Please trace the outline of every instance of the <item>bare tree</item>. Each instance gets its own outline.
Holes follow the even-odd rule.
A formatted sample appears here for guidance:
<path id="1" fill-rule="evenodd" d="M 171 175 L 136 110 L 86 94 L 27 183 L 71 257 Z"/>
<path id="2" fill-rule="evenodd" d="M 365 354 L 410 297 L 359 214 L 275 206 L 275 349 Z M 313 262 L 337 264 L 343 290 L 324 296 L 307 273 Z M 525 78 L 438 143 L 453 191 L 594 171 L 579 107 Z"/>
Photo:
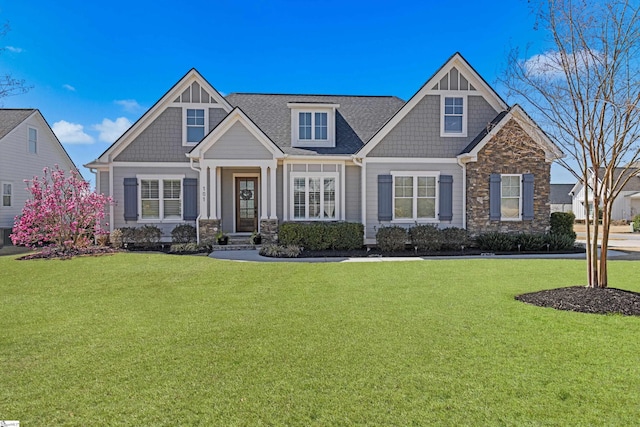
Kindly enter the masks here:
<path id="1" fill-rule="evenodd" d="M 522 52 L 516 48 L 509 53 L 506 72 L 502 82 L 509 88 L 510 93 L 532 109 L 540 124 L 567 155 L 560 163 L 585 185 L 585 196 L 588 287 L 608 287 L 607 252 L 613 203 L 626 183 L 634 176 L 634 165 L 640 154 L 640 67 L 638 52 L 640 48 L 640 10 L 637 4 L 627 0 L 582 1 L 578 0 L 543 0 L 536 3 L 537 29 L 547 32 L 550 50 L 523 60 Z M 598 233 L 602 234 L 599 253 Z M 600 215 L 602 224 L 597 220 Z"/>
<path id="2" fill-rule="evenodd" d="M 9 96 L 21 94 L 26 92 L 31 88 L 26 85 L 24 80 L 14 78 L 11 74 L 7 73 L 0 73 L 0 99 Z M 0 40 L 11 30 L 9 24 L 5 22 L 0 28 Z M 6 51 L 6 48 L 0 48 L 0 52 Z"/>

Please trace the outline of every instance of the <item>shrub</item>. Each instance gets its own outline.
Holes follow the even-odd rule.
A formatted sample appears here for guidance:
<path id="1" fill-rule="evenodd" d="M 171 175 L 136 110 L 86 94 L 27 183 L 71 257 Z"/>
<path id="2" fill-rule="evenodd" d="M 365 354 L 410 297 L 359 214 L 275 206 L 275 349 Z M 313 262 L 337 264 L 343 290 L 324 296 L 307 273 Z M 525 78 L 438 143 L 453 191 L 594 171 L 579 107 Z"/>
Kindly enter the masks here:
<path id="1" fill-rule="evenodd" d="M 546 237 L 546 241 L 549 245 L 549 251 L 559 251 L 572 249 L 575 245 L 575 238 L 569 235 L 563 234 L 548 234 Z"/>
<path id="2" fill-rule="evenodd" d="M 289 245 L 269 244 L 264 244 L 260 249 L 259 254 L 265 256 L 270 257 L 293 258 L 298 257 L 303 250 L 298 246 L 290 244 Z"/>
<path id="3" fill-rule="evenodd" d="M 121 233 L 122 247 L 125 247 L 130 244 L 136 244 L 137 240 L 137 229 L 134 227 L 124 227 L 119 229 Z"/>
<path id="4" fill-rule="evenodd" d="M 396 252 L 405 250 L 405 246 L 407 241 L 407 231 L 405 228 L 397 226 L 380 227 L 376 233 L 377 247 L 383 252 Z"/>
<path id="5" fill-rule="evenodd" d="M 419 250 L 434 251 L 440 250 L 442 245 L 441 240 L 441 233 L 437 226 L 431 225 L 418 225 L 411 227 L 408 231 L 408 233 L 411 245 Z"/>
<path id="6" fill-rule="evenodd" d="M 176 244 L 185 243 L 191 243 L 196 242 L 197 238 L 196 233 L 196 228 L 189 224 L 179 224 L 171 231 L 172 243 L 178 243 Z"/>
<path id="7" fill-rule="evenodd" d="M 285 222 L 279 227 L 278 237 L 280 244 L 286 246 L 290 245 L 301 246 L 308 250 L 349 250 L 361 248 L 363 244 L 364 230 L 363 225 L 359 223 L 339 222 Z"/>
<path id="8" fill-rule="evenodd" d="M 485 250 L 495 252 L 505 252 L 517 249 L 516 242 L 516 236 L 510 234 L 495 232 L 481 234 L 475 238 L 476 243 L 480 250 Z"/>
<path id="9" fill-rule="evenodd" d="M 515 235 L 515 245 L 521 251 L 538 251 L 546 249 L 547 240 L 548 235 L 535 233 L 523 233 Z"/>
<path id="10" fill-rule="evenodd" d="M 573 227 L 575 220 L 575 215 L 571 212 L 555 212 L 551 214 L 550 221 L 550 234 L 557 234 L 573 236 L 574 240 L 576 236 Z"/>
<path id="11" fill-rule="evenodd" d="M 134 245 L 146 248 L 151 248 L 156 246 L 159 244 L 162 234 L 161 229 L 154 225 L 143 225 L 145 226 L 135 229 L 135 238 Z"/>
<path id="12" fill-rule="evenodd" d="M 115 229 L 114 231 L 110 233 L 109 238 L 110 243 L 112 247 L 117 248 L 122 248 L 123 246 L 123 233 L 121 229 Z"/>
<path id="13" fill-rule="evenodd" d="M 170 246 L 169 253 L 181 253 L 185 254 L 196 253 L 203 253 L 210 252 L 211 248 L 209 245 L 203 243 L 199 244 L 195 242 L 191 242 L 187 243 L 177 243 Z"/>
<path id="14" fill-rule="evenodd" d="M 633 227 L 634 231 L 640 231 L 640 214 L 633 216 Z"/>
<path id="15" fill-rule="evenodd" d="M 470 242 L 468 233 L 465 229 L 454 227 L 446 228 L 441 230 L 441 235 L 442 249 L 447 250 L 460 250 L 464 246 L 469 246 Z"/>

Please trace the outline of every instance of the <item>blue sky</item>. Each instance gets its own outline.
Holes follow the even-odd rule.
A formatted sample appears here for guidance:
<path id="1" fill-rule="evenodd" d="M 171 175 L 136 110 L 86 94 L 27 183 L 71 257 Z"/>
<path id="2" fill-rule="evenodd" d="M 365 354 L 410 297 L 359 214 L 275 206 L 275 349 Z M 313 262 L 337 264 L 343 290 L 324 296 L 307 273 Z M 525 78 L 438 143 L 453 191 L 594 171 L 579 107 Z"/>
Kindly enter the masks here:
<path id="1" fill-rule="evenodd" d="M 439 1 L 242 1 L 126 1 L 93 2 L 71 0 L 51 1 L 36 0 L 28 1 L 0 0 L 0 22 L 8 21 L 12 29 L 0 42 L 5 49 L 0 56 L 0 71 L 25 80 L 32 88 L 27 94 L 0 99 L 3 108 L 39 108 L 78 166 L 96 158 L 192 67 L 196 67 L 214 87 L 224 94 L 239 92 L 395 95 L 408 100 L 433 73 L 458 50 L 491 85 L 510 103 L 514 103 L 496 81 L 503 71 L 507 51 L 513 46 L 530 47 L 531 54 L 545 52 L 544 34 L 534 30 L 534 18 L 525 0 L 494 2 L 460 0 L 455 3 Z M 552 182 L 572 182 L 570 175 L 555 166 L 552 170 Z M 86 169 L 81 168 L 85 177 L 93 178 Z"/>

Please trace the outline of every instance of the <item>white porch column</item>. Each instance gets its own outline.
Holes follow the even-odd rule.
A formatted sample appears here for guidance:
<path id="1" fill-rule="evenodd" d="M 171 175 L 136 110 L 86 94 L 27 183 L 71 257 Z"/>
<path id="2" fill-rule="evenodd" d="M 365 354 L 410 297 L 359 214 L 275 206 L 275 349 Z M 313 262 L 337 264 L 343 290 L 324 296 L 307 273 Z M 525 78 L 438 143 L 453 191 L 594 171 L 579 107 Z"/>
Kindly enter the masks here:
<path id="1" fill-rule="evenodd" d="M 261 212 L 260 219 L 267 219 L 268 215 L 267 208 L 268 210 L 267 177 L 267 166 L 261 166 L 261 178 L 260 176 L 261 190 L 260 194 Z"/>
<path id="2" fill-rule="evenodd" d="M 271 202 L 269 219 L 277 219 L 276 206 L 276 182 L 277 160 L 270 168 L 270 202 Z"/>
<path id="3" fill-rule="evenodd" d="M 201 219 L 208 219 L 207 198 L 207 166 L 202 166 L 200 170 L 199 181 L 199 210 Z"/>
<path id="4" fill-rule="evenodd" d="M 215 210 L 216 214 L 216 219 L 221 219 L 222 213 L 220 212 L 220 208 L 222 205 L 222 167 L 215 166 L 216 186 L 216 206 Z"/>
<path id="5" fill-rule="evenodd" d="M 217 195 L 218 191 L 217 182 L 217 167 L 214 165 L 210 167 L 209 178 L 210 182 L 209 189 L 210 189 L 209 196 L 209 219 L 218 219 L 217 212 Z"/>

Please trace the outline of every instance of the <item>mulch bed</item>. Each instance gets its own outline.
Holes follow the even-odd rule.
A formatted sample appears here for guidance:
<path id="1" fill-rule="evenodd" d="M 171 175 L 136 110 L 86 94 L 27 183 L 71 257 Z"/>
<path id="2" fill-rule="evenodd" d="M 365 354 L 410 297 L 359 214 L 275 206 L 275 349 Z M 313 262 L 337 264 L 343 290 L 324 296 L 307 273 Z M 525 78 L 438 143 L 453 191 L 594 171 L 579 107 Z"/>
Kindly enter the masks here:
<path id="1" fill-rule="evenodd" d="M 427 256 L 440 257 L 463 256 L 477 256 L 490 253 L 493 255 L 520 255 L 551 254 L 584 253 L 585 249 L 577 247 L 571 250 L 557 251 L 517 252 L 495 252 L 485 251 L 474 248 L 468 248 L 463 251 L 459 250 L 451 251 L 422 251 L 408 250 L 396 252 L 382 252 L 376 248 L 368 250 L 364 249 L 343 251 L 333 250 L 317 251 L 303 250 L 297 258 L 322 257 L 377 257 L 381 256 L 388 257 L 404 257 Z"/>
<path id="2" fill-rule="evenodd" d="M 569 287 L 547 290 L 519 295 L 514 299 L 530 304 L 543 307 L 550 307 L 554 309 L 599 314 L 619 314 L 629 316 L 640 316 L 640 293 L 614 288 L 588 288 L 580 286 Z"/>

